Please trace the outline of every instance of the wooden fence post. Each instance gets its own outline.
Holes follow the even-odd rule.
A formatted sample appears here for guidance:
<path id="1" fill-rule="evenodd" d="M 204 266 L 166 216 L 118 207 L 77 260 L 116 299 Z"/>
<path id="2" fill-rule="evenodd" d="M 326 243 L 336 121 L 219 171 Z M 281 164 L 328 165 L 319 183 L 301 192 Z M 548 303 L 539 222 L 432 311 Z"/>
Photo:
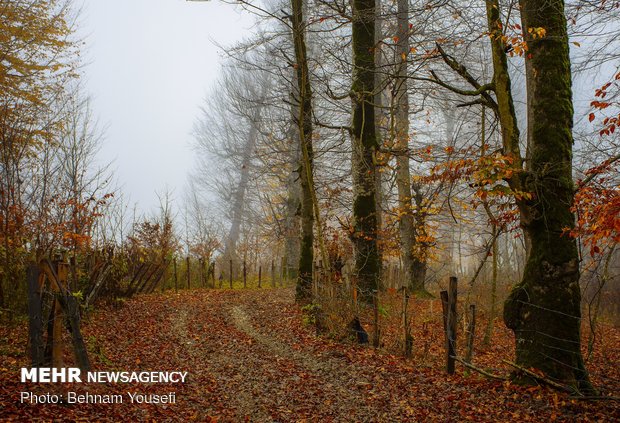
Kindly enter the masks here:
<path id="1" fill-rule="evenodd" d="M 261 282 L 262 276 L 262 265 L 259 265 L 258 276 L 258 288 L 261 288 L 262 280 Z"/>
<path id="2" fill-rule="evenodd" d="M 457 277 L 450 277 L 449 290 L 441 292 L 444 325 L 446 344 L 446 369 L 448 374 L 455 374 L 456 343 L 457 315 L 456 311 L 457 297 Z"/>
<path id="3" fill-rule="evenodd" d="M 187 276 L 187 289 L 190 289 L 191 284 L 190 281 L 190 258 L 188 255 L 186 258 Z"/>
<path id="4" fill-rule="evenodd" d="M 174 267 L 174 280 L 175 292 L 178 292 L 178 283 L 177 264 L 177 260 L 175 256 L 173 263 Z"/>
<path id="5" fill-rule="evenodd" d="M 449 308 L 448 291 L 440 291 L 440 295 L 442 307 L 442 316 L 445 342 L 444 344 L 445 348 L 446 366 L 448 366 L 449 356 L 449 348 L 448 325 L 448 312 Z"/>
<path id="6" fill-rule="evenodd" d="M 318 299 L 320 291 L 319 288 L 318 269 L 318 265 L 316 261 L 313 264 L 312 280 L 313 284 L 313 296 Z"/>
<path id="7" fill-rule="evenodd" d="M 317 280 L 320 288 L 319 295 L 323 296 L 325 292 L 324 280 L 323 275 L 323 264 L 322 260 L 319 260 L 318 265 L 318 267 L 316 271 L 317 275 Z"/>
<path id="8" fill-rule="evenodd" d="M 27 269 L 28 293 L 29 332 L 30 344 L 30 355 L 32 367 L 41 367 L 44 363 L 44 347 L 42 339 L 42 321 L 41 286 L 39 282 L 40 273 L 38 265 L 31 263 Z"/>
<path id="9" fill-rule="evenodd" d="M 373 291 L 373 299 L 374 323 L 373 344 L 374 348 L 378 348 L 380 339 L 379 326 L 379 314 L 378 310 L 379 306 L 378 296 L 378 292 L 375 288 Z"/>
<path id="10" fill-rule="evenodd" d="M 246 260 L 243 260 L 243 285 L 244 289 L 247 288 L 247 275 L 246 264 Z"/>
<path id="11" fill-rule="evenodd" d="M 280 279 L 280 286 L 283 287 L 284 285 L 286 274 L 286 261 L 284 255 L 282 258 L 281 256 L 281 260 Z"/>
<path id="12" fill-rule="evenodd" d="M 476 318 L 476 307 L 473 303 L 470 306 L 470 318 L 468 328 L 467 348 L 465 360 L 467 363 L 471 364 L 472 359 L 473 355 L 474 343 L 475 330 Z"/>
<path id="13" fill-rule="evenodd" d="M 50 318 L 52 323 L 51 333 L 48 338 L 49 350 L 51 353 L 51 359 L 52 367 L 62 367 L 63 362 L 62 357 L 62 336 L 63 319 L 60 319 L 61 314 L 61 309 L 63 309 L 68 319 L 69 327 L 77 365 L 84 371 L 90 370 L 90 364 L 86 347 L 81 333 L 80 326 L 79 305 L 75 296 L 71 295 L 68 291 L 67 279 L 68 275 L 68 264 L 60 261 L 53 264 L 47 259 L 41 263 L 39 270 L 43 270 L 46 276 L 50 281 L 54 297 Z M 58 321 L 58 327 L 55 326 Z"/>
<path id="14" fill-rule="evenodd" d="M 68 264 L 59 260 L 54 262 L 55 269 L 59 285 L 55 291 L 55 297 L 51 318 L 53 326 L 52 328 L 51 351 L 51 367 L 60 368 L 64 367 L 63 352 L 63 340 L 62 342 L 63 324 L 64 320 L 62 307 L 60 302 L 59 295 L 62 295 L 62 290 L 68 288 Z"/>
<path id="15" fill-rule="evenodd" d="M 276 284 L 275 273 L 275 264 L 274 259 L 272 259 L 271 264 L 271 282 L 272 288 L 275 288 Z"/>
<path id="16" fill-rule="evenodd" d="M 412 354 L 413 339 L 411 333 L 410 329 L 408 313 L 409 293 L 408 288 L 404 286 L 402 287 L 403 295 L 403 319 L 404 341 L 404 357 L 410 358 Z"/>
<path id="17" fill-rule="evenodd" d="M 231 258 L 229 261 L 229 286 L 231 290 L 233 287 L 233 261 Z"/>
<path id="18" fill-rule="evenodd" d="M 204 268 L 203 270 L 204 261 L 202 257 L 200 257 L 199 260 L 199 266 L 198 273 L 199 277 L 198 281 L 198 285 L 204 287 Z"/>

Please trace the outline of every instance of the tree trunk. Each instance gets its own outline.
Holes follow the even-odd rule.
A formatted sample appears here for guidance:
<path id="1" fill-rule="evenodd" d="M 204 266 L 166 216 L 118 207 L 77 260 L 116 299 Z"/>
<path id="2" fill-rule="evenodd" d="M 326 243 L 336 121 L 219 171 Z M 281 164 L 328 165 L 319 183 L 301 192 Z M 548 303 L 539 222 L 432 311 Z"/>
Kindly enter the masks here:
<path id="1" fill-rule="evenodd" d="M 492 225 L 492 236 L 493 240 L 492 249 L 492 269 L 491 292 L 491 301 L 488 320 L 483 341 L 483 345 L 489 346 L 491 343 L 494 323 L 496 315 L 497 291 L 498 260 L 497 231 L 498 231 L 497 226 L 494 222 Z"/>
<path id="2" fill-rule="evenodd" d="M 417 268 L 415 264 L 414 249 L 415 237 L 409 156 L 409 109 L 407 75 L 407 58 L 409 53 L 408 0 L 398 0 L 397 25 L 397 41 L 395 61 L 396 65 L 396 75 L 395 116 L 394 120 L 395 130 L 395 147 L 397 158 L 396 180 L 398 191 L 398 200 L 399 210 L 402 214 L 399 220 L 399 230 L 401 245 L 401 255 L 403 267 L 405 271 L 405 279 L 403 283 L 411 292 L 416 290 L 414 279 L 420 275 L 415 275 Z"/>
<path id="3" fill-rule="evenodd" d="M 426 219 L 427 214 L 425 210 L 428 205 L 427 199 L 425 198 L 419 185 L 412 182 L 411 185 L 414 195 L 413 197 L 415 204 L 413 235 L 413 255 L 412 270 L 409 288 L 411 292 L 415 293 L 420 297 L 430 297 L 431 295 L 426 289 L 425 284 L 427 269 L 427 263 L 428 251 L 430 247 L 428 240 L 427 242 Z"/>
<path id="4" fill-rule="evenodd" d="M 243 152 L 240 180 L 234 195 L 234 204 L 233 202 L 231 225 L 227 239 L 225 243 L 224 258 L 227 260 L 232 260 L 236 267 L 238 259 L 236 252 L 236 246 L 239 239 L 241 225 L 245 211 L 245 198 L 250 179 L 250 171 L 252 156 L 256 143 L 258 135 L 258 130 L 256 126 L 259 119 L 260 111 L 259 106 L 250 124 L 250 129 Z"/>
<path id="5" fill-rule="evenodd" d="M 3 287 L 5 278 L 4 271 L 4 269 L 0 274 L 0 308 L 4 308 L 5 306 L 4 294 Z"/>
<path id="6" fill-rule="evenodd" d="M 301 150 L 299 140 L 299 126 L 295 117 L 298 112 L 294 95 L 291 95 L 291 123 L 288 135 L 290 145 L 289 160 L 291 168 L 287 181 L 287 197 L 286 210 L 285 233 L 285 249 L 284 253 L 290 266 L 298 266 L 300 255 L 300 234 L 301 228 L 300 224 L 301 204 Z M 293 278 L 297 278 L 298 274 L 298 268 L 291 269 L 291 274 Z M 294 82 L 294 93 L 298 91 L 297 84 Z"/>
<path id="7" fill-rule="evenodd" d="M 383 109 L 386 90 L 384 88 L 385 75 L 379 72 L 374 72 L 374 79 L 375 88 L 374 92 L 375 118 L 376 141 L 378 146 L 382 146 L 384 141 L 385 127 L 382 122 L 385 122 L 385 114 Z M 383 272 L 383 265 L 382 236 L 384 224 L 383 219 L 383 206 L 386 199 L 384 195 L 384 180 L 382 171 L 375 171 L 375 198 L 377 214 L 377 232 L 378 252 L 380 265 L 378 278 L 381 280 Z M 375 69 L 381 69 L 384 61 L 381 48 L 383 20 L 381 15 L 382 11 L 382 0 L 375 0 L 375 32 L 374 36 L 375 54 Z"/>
<path id="8" fill-rule="evenodd" d="M 314 254 L 314 218 L 315 200 L 313 196 L 313 156 L 312 135 L 313 131 L 312 122 L 312 94 L 309 73 L 305 40 L 305 22 L 303 14 L 303 0 L 291 0 L 292 12 L 292 26 L 296 65 L 297 88 L 296 99 L 298 109 L 295 117 L 298 127 L 299 140 L 302 154 L 300 177 L 301 181 L 301 238 L 296 293 L 296 300 L 303 303 L 311 301 Z"/>
<path id="9" fill-rule="evenodd" d="M 374 54 L 374 34 L 375 0 L 353 0 L 352 40 L 353 60 L 353 76 L 352 89 L 353 105 L 352 128 L 353 158 L 353 226 L 354 232 L 352 236 L 355 249 L 355 273 L 360 300 L 368 304 L 372 303 L 373 291 L 377 289 L 380 266 L 377 242 L 376 177 L 376 156 L 377 146 L 375 116 L 375 111 L 373 103 L 375 87 L 374 80 L 375 67 Z"/>
<path id="10" fill-rule="evenodd" d="M 581 353 L 580 327 L 581 323 L 578 251 L 575 240 L 564 234 L 564 229 L 574 227 L 574 217 L 570 209 L 573 199 L 574 188 L 572 178 L 572 123 L 573 113 L 568 39 L 563 0 L 549 0 L 545 2 L 521 0 L 521 15 L 524 34 L 529 48 L 526 65 L 528 104 L 528 148 L 530 156 L 528 170 L 523 177 L 525 189 L 536 197 L 520 203 L 521 223 L 530 242 L 530 249 L 522 282 L 514 288 L 505 304 L 504 319 L 507 326 L 514 331 L 516 339 L 516 363 L 523 367 L 541 369 L 548 377 L 584 391 L 591 389 Z M 546 36 L 533 38 L 527 29 L 545 27 Z"/>

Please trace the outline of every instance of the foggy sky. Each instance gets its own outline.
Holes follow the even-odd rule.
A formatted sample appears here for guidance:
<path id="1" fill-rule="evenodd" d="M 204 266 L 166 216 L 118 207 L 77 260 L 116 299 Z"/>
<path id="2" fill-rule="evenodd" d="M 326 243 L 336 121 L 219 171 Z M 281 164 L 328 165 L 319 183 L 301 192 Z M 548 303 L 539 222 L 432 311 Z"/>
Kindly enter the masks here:
<path id="1" fill-rule="evenodd" d="M 104 141 L 99 157 L 102 162 L 113 161 L 112 167 L 115 179 L 141 213 L 155 208 L 158 204 L 156 192 L 161 193 L 166 189 L 174 191 L 173 197 L 180 201 L 188 172 L 194 163 L 190 146 L 192 126 L 207 91 L 217 76 L 221 55 L 213 41 L 226 46 L 250 34 L 252 18 L 231 5 L 224 4 L 216 0 L 194 3 L 183 0 L 85 0 L 80 17 L 80 30 L 86 42 L 83 52 L 86 65 L 84 69 L 86 92 L 92 96 L 94 114 L 106 128 Z"/>

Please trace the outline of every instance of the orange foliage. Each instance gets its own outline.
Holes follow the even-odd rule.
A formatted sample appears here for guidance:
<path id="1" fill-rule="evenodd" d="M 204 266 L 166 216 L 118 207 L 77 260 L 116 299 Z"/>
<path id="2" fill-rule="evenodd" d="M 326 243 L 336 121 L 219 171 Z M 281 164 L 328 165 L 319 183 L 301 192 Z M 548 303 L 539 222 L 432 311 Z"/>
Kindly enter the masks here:
<path id="1" fill-rule="evenodd" d="M 620 242 L 620 184 L 610 176 L 619 172 L 618 165 L 618 157 L 610 159 L 591 169 L 586 173 L 590 179 L 579 183 L 578 190 L 575 196 L 573 210 L 577 215 L 576 227 L 570 231 L 571 235 L 581 237 L 585 245 L 589 246 L 591 256 L 601 252 L 601 246 L 611 242 L 616 243 Z"/>
<path id="2" fill-rule="evenodd" d="M 620 181 L 617 176 L 620 174 L 618 148 L 614 134 L 616 130 L 620 125 L 620 102 L 609 99 L 616 98 L 620 88 L 620 72 L 617 72 L 610 81 L 594 91 L 597 99 L 590 103 L 596 111 L 588 114 L 588 121 L 593 122 L 596 118 L 596 112 L 604 116 L 601 122 L 602 128 L 599 132 L 600 137 L 608 137 L 612 150 L 617 154 L 586 171 L 586 178 L 578 183 L 573 209 L 577 216 L 576 227 L 569 231 L 573 237 L 581 237 L 584 244 L 589 247 L 592 256 L 601 252 L 606 245 L 620 242 Z"/>
<path id="3" fill-rule="evenodd" d="M 612 80 L 603 85 L 603 86 L 595 91 L 595 97 L 600 98 L 600 100 L 595 100 L 591 102 L 591 106 L 596 110 L 600 112 L 609 108 L 615 111 L 604 116 L 602 122 L 603 127 L 599 133 L 602 137 L 604 135 L 608 136 L 614 134 L 616 130 L 620 125 L 620 111 L 617 110 L 620 108 L 620 102 L 616 101 L 607 101 L 605 100 L 613 88 L 617 93 L 620 88 L 620 72 L 615 74 Z M 596 117 L 595 113 L 590 113 L 588 118 L 591 123 Z"/>

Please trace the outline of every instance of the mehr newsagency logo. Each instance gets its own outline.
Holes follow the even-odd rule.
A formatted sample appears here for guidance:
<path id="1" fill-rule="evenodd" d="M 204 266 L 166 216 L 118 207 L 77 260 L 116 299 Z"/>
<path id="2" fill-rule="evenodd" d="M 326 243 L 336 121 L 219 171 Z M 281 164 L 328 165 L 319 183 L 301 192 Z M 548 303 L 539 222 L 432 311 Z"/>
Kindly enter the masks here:
<path id="1" fill-rule="evenodd" d="M 185 383 L 188 373 L 187 371 L 95 371 L 82 372 L 80 368 L 43 368 L 21 368 L 21 382 L 46 383 L 101 383 L 108 384 L 113 383 L 175 384 Z M 70 391 L 63 394 L 50 393 L 40 394 L 25 391 L 20 393 L 21 403 L 40 404 L 72 403 L 76 404 L 99 403 L 120 403 L 127 402 L 139 404 L 145 403 L 158 404 L 176 404 L 176 392 L 170 392 L 164 394 L 142 393 L 135 391 L 128 391 L 123 394 L 92 394 L 88 392 L 80 392 Z"/>

